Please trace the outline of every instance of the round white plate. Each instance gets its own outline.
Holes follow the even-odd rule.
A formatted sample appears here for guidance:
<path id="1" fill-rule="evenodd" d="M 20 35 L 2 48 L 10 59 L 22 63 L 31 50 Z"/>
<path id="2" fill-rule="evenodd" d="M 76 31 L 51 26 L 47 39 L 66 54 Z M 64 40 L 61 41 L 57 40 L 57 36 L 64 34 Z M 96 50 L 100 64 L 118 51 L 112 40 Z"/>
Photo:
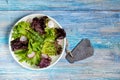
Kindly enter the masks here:
<path id="1" fill-rule="evenodd" d="M 56 56 L 49 56 L 52 58 L 52 62 L 51 63 L 48 67 L 42 68 L 40 68 L 36 66 L 32 66 L 28 64 L 25 62 L 19 62 L 19 58 L 15 55 L 11 48 L 11 44 L 12 36 L 13 29 L 14 27 L 11 29 L 11 30 L 9 38 L 9 49 L 13 57 L 17 62 L 18 63 L 23 67 L 31 70 L 43 70 L 49 68 L 57 63 L 60 59 L 64 53 L 65 49 L 66 42 L 66 38 L 63 39 L 63 44 L 62 45 L 63 49 L 61 54 Z M 62 28 L 60 24 L 54 19 L 49 16 L 42 14 L 31 14 L 29 15 L 28 15 L 22 18 L 17 22 L 16 22 L 14 26 L 17 25 L 19 22 L 24 21 L 33 21 L 31 20 L 35 17 L 39 17 L 46 16 L 54 22 L 58 27 Z"/>

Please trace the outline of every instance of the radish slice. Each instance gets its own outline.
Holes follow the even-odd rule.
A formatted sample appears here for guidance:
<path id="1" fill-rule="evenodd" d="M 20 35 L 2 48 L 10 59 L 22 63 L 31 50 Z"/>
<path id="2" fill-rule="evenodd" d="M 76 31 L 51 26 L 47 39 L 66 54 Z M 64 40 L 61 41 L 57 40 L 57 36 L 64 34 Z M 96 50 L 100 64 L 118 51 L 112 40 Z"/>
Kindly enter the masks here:
<path id="1" fill-rule="evenodd" d="M 27 38 L 25 36 L 21 36 L 20 39 L 20 41 L 27 41 Z"/>
<path id="2" fill-rule="evenodd" d="M 48 22 L 48 27 L 53 28 L 55 26 L 53 21 L 51 20 L 49 21 Z"/>
<path id="3" fill-rule="evenodd" d="M 27 55 L 29 59 L 30 58 L 31 58 L 35 56 L 35 52 L 31 52 L 33 53 Z"/>
<path id="4" fill-rule="evenodd" d="M 57 39 L 58 44 L 61 45 L 62 45 L 62 41 L 63 43 L 62 39 Z"/>
<path id="5" fill-rule="evenodd" d="M 41 57 L 48 58 L 48 55 L 46 54 L 40 54 L 43 56 Z"/>

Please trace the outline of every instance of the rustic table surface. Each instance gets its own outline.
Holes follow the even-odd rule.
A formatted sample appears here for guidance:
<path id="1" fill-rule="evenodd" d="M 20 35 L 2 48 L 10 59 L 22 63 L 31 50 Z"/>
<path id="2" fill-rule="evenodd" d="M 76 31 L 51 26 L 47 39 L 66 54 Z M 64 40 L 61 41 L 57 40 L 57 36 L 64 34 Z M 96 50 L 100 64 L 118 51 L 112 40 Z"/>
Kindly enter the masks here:
<path id="1" fill-rule="evenodd" d="M 0 80 L 120 80 L 120 0 L 0 0 Z M 66 53 L 65 53 L 57 64 L 49 69 L 40 71 L 32 71 L 24 68 L 19 65 L 13 58 L 9 50 L 8 45 L 9 34 L 11 29 L 16 21 L 17 21 L 24 16 L 25 16 L 34 13 L 42 13 L 50 16 L 56 19 L 62 26 L 66 31 L 67 35 L 67 38 L 69 42 L 69 50 L 72 50 L 76 45 L 82 38 L 86 38 L 90 39 L 95 51 L 93 56 L 84 60 L 77 62 L 73 64 L 68 63 L 65 58 Z"/>

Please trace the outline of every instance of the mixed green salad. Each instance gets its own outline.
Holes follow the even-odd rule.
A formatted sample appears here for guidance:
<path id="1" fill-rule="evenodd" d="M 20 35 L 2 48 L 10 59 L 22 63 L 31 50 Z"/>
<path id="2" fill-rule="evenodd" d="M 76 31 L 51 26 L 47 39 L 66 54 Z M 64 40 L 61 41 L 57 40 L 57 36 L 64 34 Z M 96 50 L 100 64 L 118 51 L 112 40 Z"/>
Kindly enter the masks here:
<path id="1" fill-rule="evenodd" d="M 13 30 L 12 35 L 11 47 L 14 52 L 15 55 L 19 58 L 19 62 L 25 62 L 33 66 L 37 66 L 41 68 L 49 66 L 52 60 L 51 56 L 55 56 L 60 54 L 62 50 L 62 45 L 61 45 L 62 43 L 59 44 L 58 40 L 63 40 L 65 38 L 66 34 L 64 30 L 64 29 L 57 27 L 56 28 L 55 22 L 50 19 L 46 16 L 41 16 L 43 17 L 37 17 L 33 18 L 32 22 L 22 21 L 18 23 L 18 24 L 14 26 Z"/>

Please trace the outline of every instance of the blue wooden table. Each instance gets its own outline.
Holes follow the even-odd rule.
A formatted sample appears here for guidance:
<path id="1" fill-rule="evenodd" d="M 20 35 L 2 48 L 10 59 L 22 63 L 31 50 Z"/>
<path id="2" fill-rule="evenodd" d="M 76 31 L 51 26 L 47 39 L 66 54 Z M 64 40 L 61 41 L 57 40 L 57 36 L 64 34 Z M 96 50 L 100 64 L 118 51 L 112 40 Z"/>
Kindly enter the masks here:
<path id="1" fill-rule="evenodd" d="M 120 0 L 32 0 L 34 1 L 26 0 L 0 0 L 0 80 L 120 80 Z M 8 45 L 9 33 L 15 22 L 25 15 L 31 14 L 33 13 L 42 13 L 50 16 L 56 19 L 62 26 L 66 31 L 67 33 L 67 38 L 69 42 L 69 50 L 72 50 L 76 45 L 82 38 L 89 38 L 95 50 L 94 55 L 91 57 L 73 64 L 68 63 L 65 58 L 66 53 L 65 53 L 57 64 L 49 69 L 41 71 L 32 71 L 24 68 L 19 65 L 13 58 L 10 52 L 9 51 Z"/>

